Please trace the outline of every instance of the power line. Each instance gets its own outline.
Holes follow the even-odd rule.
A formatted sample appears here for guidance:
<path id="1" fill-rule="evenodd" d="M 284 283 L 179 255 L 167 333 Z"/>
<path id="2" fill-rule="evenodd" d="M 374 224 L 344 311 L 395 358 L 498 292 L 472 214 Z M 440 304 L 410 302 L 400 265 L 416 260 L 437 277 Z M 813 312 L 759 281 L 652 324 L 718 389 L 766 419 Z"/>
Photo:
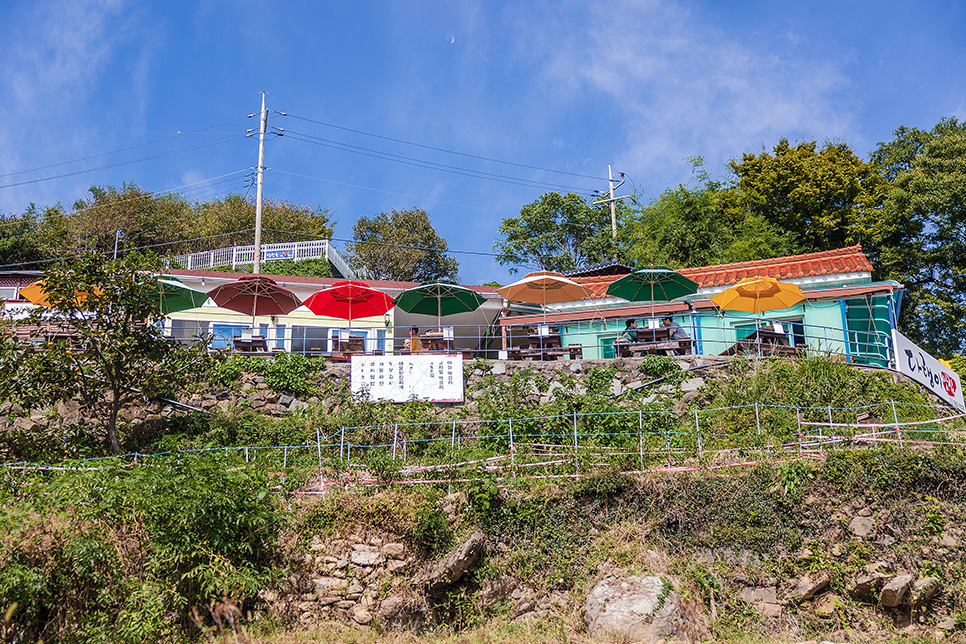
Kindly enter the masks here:
<path id="1" fill-rule="evenodd" d="M 269 168 L 266 169 L 268 170 L 283 174 L 330 183 L 338 185 L 387 194 L 395 196 L 410 198 L 446 205 L 471 209 L 498 214 L 511 217 L 518 216 L 518 213 L 510 213 L 469 205 L 450 202 L 424 197 L 400 193 L 347 183 L 329 179 Z"/>
<path id="2" fill-rule="evenodd" d="M 276 112 L 281 115 L 353 133 L 430 150 L 481 160 L 523 168 L 601 181 L 606 179 L 594 176 L 546 168 L 466 153 L 446 149 L 376 134 L 350 128 L 281 112 Z"/>
<path id="3" fill-rule="evenodd" d="M 593 192 L 588 189 L 531 180 L 453 166 L 380 151 L 321 138 L 303 133 L 286 130 L 284 136 L 309 143 L 331 148 L 419 167 L 438 170 L 475 178 L 479 178 L 496 181 L 513 185 L 545 189 L 559 189 L 587 194 Z"/>
<path id="4" fill-rule="evenodd" d="M 0 178 L 3 178 L 27 173 L 39 171 L 89 160 L 156 144 L 185 136 L 202 132 L 248 118 L 246 117 L 241 117 L 229 121 L 196 130 L 185 132 L 177 132 L 175 135 L 152 141 L 131 146 L 108 152 L 92 155 L 78 159 L 56 163 L 31 169 L 12 172 L 4 174 L 0 174 Z"/>
<path id="5" fill-rule="evenodd" d="M 96 167 L 43 178 L 23 181 L 0 186 L 0 189 L 8 188 L 36 183 L 68 177 L 122 166 L 165 157 L 175 155 L 183 152 L 206 148 L 236 139 L 246 138 L 244 134 L 239 133 L 222 137 L 214 141 L 192 145 L 162 153 L 139 158 Z"/>

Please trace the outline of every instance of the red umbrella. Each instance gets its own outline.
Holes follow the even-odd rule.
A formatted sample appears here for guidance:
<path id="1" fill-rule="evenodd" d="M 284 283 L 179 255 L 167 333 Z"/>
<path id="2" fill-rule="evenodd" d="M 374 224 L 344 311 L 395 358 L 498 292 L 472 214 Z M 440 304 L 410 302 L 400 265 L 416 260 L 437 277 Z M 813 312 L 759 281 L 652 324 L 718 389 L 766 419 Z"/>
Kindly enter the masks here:
<path id="1" fill-rule="evenodd" d="M 393 307 L 392 299 L 384 293 L 369 287 L 364 283 L 355 281 L 343 281 L 335 283 L 332 287 L 315 293 L 305 300 L 304 304 L 314 313 L 318 315 L 347 319 L 351 325 L 352 319 L 382 315 Z"/>
<path id="2" fill-rule="evenodd" d="M 289 313 L 302 304 L 298 297 L 293 293 L 278 285 L 275 281 L 259 275 L 242 277 L 238 280 L 220 286 L 208 293 L 215 303 L 220 307 L 255 316 L 282 315 Z"/>

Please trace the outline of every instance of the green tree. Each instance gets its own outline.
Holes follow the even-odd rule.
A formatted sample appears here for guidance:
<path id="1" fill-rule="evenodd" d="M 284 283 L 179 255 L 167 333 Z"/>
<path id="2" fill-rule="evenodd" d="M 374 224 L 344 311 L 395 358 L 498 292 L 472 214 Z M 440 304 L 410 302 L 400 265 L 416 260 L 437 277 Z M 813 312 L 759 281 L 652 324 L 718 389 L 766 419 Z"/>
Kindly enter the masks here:
<path id="1" fill-rule="evenodd" d="M 56 264 L 44 272 L 44 284 L 51 307 L 34 313 L 32 322 L 40 325 L 58 321 L 72 330 L 73 338 L 70 343 L 56 342 L 21 347 L 16 376 L 6 381 L 5 387 L 29 406 L 80 397 L 89 414 L 100 419 L 112 452 L 121 450 L 117 432 L 119 412 L 126 403 L 142 400 L 144 396 L 169 395 L 175 393 L 186 372 L 208 357 L 203 348 L 186 348 L 174 350 L 157 325 L 163 316 L 154 294 L 158 282 L 151 272 L 157 269 L 157 258 L 134 253 L 107 263 L 100 254 L 88 253 L 77 259 Z"/>
<path id="2" fill-rule="evenodd" d="M 866 234 L 865 222 L 881 207 L 888 190 L 887 181 L 872 163 L 861 161 L 845 143 L 826 142 L 819 150 L 815 141 L 792 144 L 782 138 L 771 153 L 743 154 L 741 161 L 733 161 L 728 165 L 737 178 L 738 205 L 783 231 L 793 233 L 802 252 L 822 251 L 859 243 L 873 242 Z"/>
<path id="3" fill-rule="evenodd" d="M 180 254 L 221 247 L 252 244 L 256 212 L 255 202 L 240 195 L 231 195 L 222 200 L 214 200 L 197 204 L 190 210 L 191 223 L 186 228 L 187 235 L 181 239 L 198 240 L 179 244 L 173 250 Z M 296 241 L 314 238 L 331 239 L 334 223 L 330 218 L 329 210 L 319 207 L 314 208 L 286 200 L 270 200 L 263 201 L 262 222 L 262 244 Z"/>
<path id="4" fill-rule="evenodd" d="M 697 175 L 696 186 L 681 185 L 667 190 L 646 206 L 640 207 L 632 217 L 629 235 L 631 244 L 629 255 L 637 263 L 663 265 L 673 268 L 691 267 L 753 260 L 791 254 L 797 251 L 794 234 L 783 231 L 760 216 L 744 208 L 734 187 L 709 178 L 697 158 L 693 161 Z"/>
<path id="5" fill-rule="evenodd" d="M 35 208 L 31 207 L 28 211 L 19 216 L 0 217 L 0 266 L 20 265 L 43 260 L 46 256 L 40 232 L 40 222 Z"/>
<path id="6" fill-rule="evenodd" d="M 872 156 L 883 176 L 893 178 L 889 199 L 874 221 L 869 222 L 869 231 L 880 239 L 881 251 L 875 259 L 882 277 L 898 280 L 906 285 L 906 301 L 901 311 L 900 328 L 919 344 L 941 355 L 949 356 L 966 349 L 966 203 L 966 125 L 951 118 L 941 120 L 932 131 L 926 132 L 913 128 L 898 128 L 893 141 L 880 144 Z"/>
<path id="7" fill-rule="evenodd" d="M 624 259 L 623 238 L 613 239 L 609 206 L 594 206 L 575 193 L 561 194 L 557 192 L 543 194 L 538 200 L 522 207 L 519 217 L 504 219 L 498 231 L 502 237 L 493 247 L 499 254 L 496 260 L 501 264 L 511 266 L 510 273 L 516 272 L 521 265 L 538 266 L 541 270 L 566 271 L 610 259 Z M 628 212 L 627 207 L 618 202 L 617 214 L 619 234 L 624 231 Z"/>
<path id="8" fill-rule="evenodd" d="M 408 210 L 384 212 L 371 217 L 360 217 L 353 227 L 353 242 L 346 245 L 346 260 L 353 269 L 367 272 L 372 279 L 417 282 L 441 280 L 459 281 L 459 262 L 449 254 L 447 241 L 435 231 L 426 212 L 418 207 Z"/>

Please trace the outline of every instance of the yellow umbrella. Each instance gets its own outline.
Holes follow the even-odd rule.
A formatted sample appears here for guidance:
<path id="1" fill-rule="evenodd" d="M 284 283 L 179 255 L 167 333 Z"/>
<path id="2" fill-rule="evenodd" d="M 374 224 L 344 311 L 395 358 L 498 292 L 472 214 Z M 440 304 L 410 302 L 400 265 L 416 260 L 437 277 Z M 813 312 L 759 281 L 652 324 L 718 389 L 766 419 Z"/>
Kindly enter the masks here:
<path id="1" fill-rule="evenodd" d="M 773 278 L 760 276 L 740 280 L 736 285 L 711 297 L 711 301 L 723 310 L 740 311 L 758 314 L 765 311 L 788 308 L 806 299 L 800 288 L 796 285 L 780 282 Z"/>
<path id="2" fill-rule="evenodd" d="M 19 294 L 35 305 L 47 307 L 51 307 L 45 288 L 44 280 L 38 280 L 18 290 Z M 87 297 L 87 293 L 80 291 L 76 291 L 77 302 L 82 305 Z M 94 295 L 98 294 L 101 289 L 94 289 Z"/>

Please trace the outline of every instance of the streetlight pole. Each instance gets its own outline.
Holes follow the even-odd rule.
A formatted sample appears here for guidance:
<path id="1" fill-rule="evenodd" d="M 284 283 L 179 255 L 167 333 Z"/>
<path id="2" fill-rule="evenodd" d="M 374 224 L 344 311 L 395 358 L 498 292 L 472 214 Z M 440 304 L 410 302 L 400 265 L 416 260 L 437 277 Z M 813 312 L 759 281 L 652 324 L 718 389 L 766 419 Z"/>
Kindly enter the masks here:
<path id="1" fill-rule="evenodd" d="M 122 230 L 117 230 L 115 236 L 115 240 L 113 256 L 113 260 L 117 259 L 119 239 L 125 235 Z"/>

